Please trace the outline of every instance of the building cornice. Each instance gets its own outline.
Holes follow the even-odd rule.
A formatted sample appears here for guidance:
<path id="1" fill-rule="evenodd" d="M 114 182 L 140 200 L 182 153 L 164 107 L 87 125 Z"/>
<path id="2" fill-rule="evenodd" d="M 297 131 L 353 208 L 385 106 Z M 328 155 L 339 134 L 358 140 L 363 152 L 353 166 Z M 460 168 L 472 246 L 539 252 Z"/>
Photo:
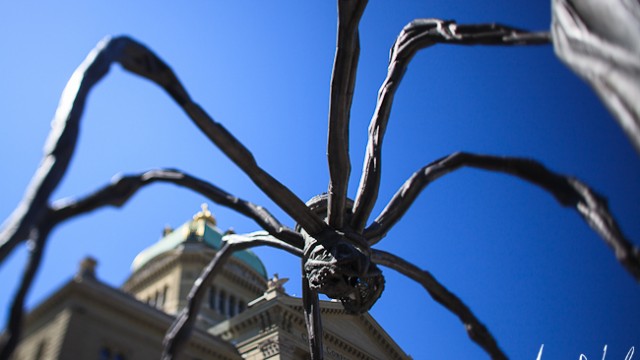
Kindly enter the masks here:
<path id="1" fill-rule="evenodd" d="M 225 340 L 241 338 L 248 330 L 258 328 L 258 335 L 265 341 L 270 338 L 271 333 L 281 331 L 293 335 L 294 329 L 306 329 L 301 299 L 282 294 L 270 297 L 265 294 L 265 300 L 257 301 L 245 312 L 210 329 L 213 334 L 218 335 Z M 410 359 L 373 318 L 370 314 L 350 315 L 344 309 L 341 303 L 332 301 L 320 301 L 321 312 L 324 317 L 335 316 L 347 317 L 369 332 L 369 336 L 373 338 L 384 351 L 384 354 L 371 354 L 367 350 L 356 347 L 344 340 L 338 335 L 340 330 L 330 323 L 325 323 L 323 336 L 325 344 L 330 346 L 326 349 L 336 349 L 343 353 L 348 355 L 350 359 Z M 236 345 L 240 348 L 255 340 L 255 336 L 242 340 Z M 299 335 L 306 341 L 306 330 Z M 339 358 L 339 353 L 333 354 Z"/>
<path id="2" fill-rule="evenodd" d="M 215 255 L 216 251 L 203 247 L 197 251 L 193 251 L 185 247 L 181 247 L 164 253 L 157 256 L 151 261 L 142 266 L 140 269 L 130 275 L 121 288 L 126 292 L 133 293 L 141 290 L 149 285 L 158 281 L 164 276 L 173 268 L 180 264 L 194 262 L 203 268 Z M 262 292 L 266 289 L 266 280 L 253 269 L 237 259 L 232 257 L 227 260 L 227 264 L 223 269 L 222 274 L 254 293 L 258 294 Z"/>
<path id="3" fill-rule="evenodd" d="M 138 319 L 163 334 L 173 321 L 174 317 L 146 304 L 139 301 L 132 296 L 95 279 L 73 279 L 65 284 L 56 292 L 34 308 L 25 318 L 25 329 L 37 324 L 39 319 L 50 313 L 69 307 L 72 312 L 83 312 L 88 311 L 78 304 L 84 300 L 93 307 L 113 308 L 114 304 L 118 304 L 117 310 L 124 316 Z M 239 358 L 239 354 L 234 346 L 216 336 L 199 329 L 194 329 L 189 345 L 211 355 L 214 359 L 230 360 Z"/>

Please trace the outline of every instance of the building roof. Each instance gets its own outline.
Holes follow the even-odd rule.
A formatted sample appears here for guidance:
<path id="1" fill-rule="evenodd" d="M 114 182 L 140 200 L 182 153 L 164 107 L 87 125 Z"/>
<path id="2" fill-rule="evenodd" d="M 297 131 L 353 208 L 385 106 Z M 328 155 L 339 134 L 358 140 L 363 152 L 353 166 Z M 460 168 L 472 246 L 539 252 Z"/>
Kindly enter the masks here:
<path id="1" fill-rule="evenodd" d="M 63 359 L 90 358 L 98 355 L 98 348 L 91 347 L 98 342 L 103 345 L 115 342 L 124 342 L 123 348 L 127 349 L 129 353 L 125 358 L 134 358 L 139 360 L 158 359 L 162 348 L 162 340 L 174 317 L 148 304 L 141 302 L 131 295 L 100 281 L 92 270 L 82 269 L 78 274 L 38 305 L 25 317 L 22 343 L 16 353 L 15 359 L 34 358 L 34 350 L 28 346 L 30 337 L 48 336 L 48 355 L 41 357 L 49 359 Z M 211 359 L 227 360 L 242 359 L 234 345 L 195 326 L 184 354 L 190 358 L 201 358 L 204 353 Z M 64 318 L 57 327 L 50 328 L 46 326 L 57 318 Z"/>
<path id="2" fill-rule="evenodd" d="M 287 295 L 283 289 L 275 284 L 262 295 L 250 303 L 247 310 L 210 328 L 208 332 L 235 344 L 245 359 L 267 359 L 274 355 L 274 351 L 280 354 L 280 359 L 289 359 L 308 358 L 308 347 L 307 332 L 304 317 L 302 299 Z M 319 300 L 323 326 L 323 350 L 327 359 L 358 359 L 375 360 L 379 359 L 398 360 L 407 360 L 411 358 L 376 321 L 368 312 L 356 315 L 347 313 L 340 301 L 325 301 Z"/>
<path id="3" fill-rule="evenodd" d="M 203 203 L 203 209 L 190 220 L 174 230 L 166 229 L 163 237 L 157 242 L 139 253 L 134 260 L 131 267 L 132 272 L 135 272 L 141 268 L 159 255 L 189 243 L 201 243 L 215 250 L 221 249 L 223 234 L 216 225 L 216 220 Z M 233 256 L 261 275 L 264 279 L 268 278 L 265 266 L 256 254 L 249 250 L 242 250 L 234 253 Z"/>

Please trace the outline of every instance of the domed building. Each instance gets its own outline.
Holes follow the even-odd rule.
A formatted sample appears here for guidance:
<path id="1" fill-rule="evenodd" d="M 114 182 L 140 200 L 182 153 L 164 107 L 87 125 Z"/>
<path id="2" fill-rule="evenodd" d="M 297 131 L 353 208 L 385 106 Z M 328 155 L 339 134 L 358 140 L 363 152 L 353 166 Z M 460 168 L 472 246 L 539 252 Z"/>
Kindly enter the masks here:
<path id="1" fill-rule="evenodd" d="M 171 315 L 176 315 L 186 304 L 187 296 L 196 278 L 221 246 L 224 233 L 217 228 L 217 222 L 208 209 L 204 205 L 202 211 L 193 216 L 193 220 L 187 222 L 174 230 L 166 228 L 163 236 L 159 241 L 140 252 L 133 262 L 130 276 L 122 287 L 124 291 L 133 295 L 139 300 L 147 303 Z M 267 273 L 264 264 L 251 250 L 243 250 L 234 253 L 209 289 L 208 304 L 201 311 L 198 321 L 203 328 L 209 327 L 236 315 L 245 310 L 248 303 L 263 294 L 267 288 Z"/>
<path id="2" fill-rule="evenodd" d="M 96 275 L 96 261 L 90 258 L 84 259 L 76 276 L 32 310 L 26 318 L 21 342 L 12 359 L 98 359 L 103 360 L 160 359 L 164 334 L 186 302 L 187 296 L 196 278 L 221 247 L 225 233 L 218 228 L 216 220 L 204 205 L 193 218 L 175 229 L 166 228 L 160 240 L 140 252 L 132 263 L 131 274 L 119 290 L 100 281 Z M 269 278 L 265 266 L 257 255 L 248 249 L 235 253 L 226 263 L 222 271 L 208 287 L 207 301 L 199 312 L 195 329 L 181 359 L 197 360 L 214 359 L 308 359 L 309 353 L 301 299 L 287 295 L 283 287 L 287 279 Z M 345 312 L 340 302 L 321 301 L 324 335 L 324 351 L 326 359 L 410 359 L 369 314 L 350 315 Z"/>

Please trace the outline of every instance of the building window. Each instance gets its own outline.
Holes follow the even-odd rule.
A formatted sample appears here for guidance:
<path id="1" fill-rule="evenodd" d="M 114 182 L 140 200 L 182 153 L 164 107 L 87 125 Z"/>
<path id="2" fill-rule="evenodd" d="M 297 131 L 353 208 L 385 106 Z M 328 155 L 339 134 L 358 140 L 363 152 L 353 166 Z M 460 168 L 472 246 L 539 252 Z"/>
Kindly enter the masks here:
<path id="1" fill-rule="evenodd" d="M 220 314 L 226 314 L 227 302 L 227 300 L 225 292 L 221 290 L 218 297 L 219 299 L 218 308 L 218 312 L 219 310 Z"/>
<path id="2" fill-rule="evenodd" d="M 157 290 L 152 294 L 147 297 L 146 302 L 148 304 L 151 306 L 155 307 L 162 310 L 164 305 L 166 302 L 168 291 L 168 287 L 166 284 L 161 290 Z"/>
<path id="3" fill-rule="evenodd" d="M 240 313 L 245 311 L 246 309 L 246 305 L 244 301 L 240 300 L 238 303 L 238 312 Z"/>
<path id="4" fill-rule="evenodd" d="M 34 360 L 39 360 L 44 359 L 45 349 L 46 351 L 46 342 L 47 341 L 43 340 L 38 344 L 38 347 L 35 355 Z"/>
<path id="5" fill-rule="evenodd" d="M 126 360 L 126 357 L 120 352 L 114 353 L 116 354 L 112 356 L 112 352 L 110 348 L 105 346 L 100 349 L 99 356 L 99 360 Z"/>
<path id="6" fill-rule="evenodd" d="M 168 289 L 168 286 L 165 285 L 162 289 L 163 290 L 157 290 L 155 294 L 155 307 L 159 309 L 162 309 L 165 303 Z"/>
<path id="7" fill-rule="evenodd" d="M 210 288 L 209 295 L 209 308 L 213 310 L 217 309 L 216 308 L 216 290 L 215 286 L 211 286 Z"/>
<path id="8" fill-rule="evenodd" d="M 229 308 L 228 314 L 231 318 L 232 317 L 236 315 L 236 300 L 234 296 L 232 294 L 229 299 Z"/>
<path id="9" fill-rule="evenodd" d="M 99 360 L 110 360 L 111 356 L 111 352 L 107 347 L 103 347 L 100 349 L 99 356 Z"/>
<path id="10" fill-rule="evenodd" d="M 168 289 L 168 285 L 163 286 L 162 297 L 163 300 L 162 305 L 164 305 L 166 303 L 167 299 Z"/>

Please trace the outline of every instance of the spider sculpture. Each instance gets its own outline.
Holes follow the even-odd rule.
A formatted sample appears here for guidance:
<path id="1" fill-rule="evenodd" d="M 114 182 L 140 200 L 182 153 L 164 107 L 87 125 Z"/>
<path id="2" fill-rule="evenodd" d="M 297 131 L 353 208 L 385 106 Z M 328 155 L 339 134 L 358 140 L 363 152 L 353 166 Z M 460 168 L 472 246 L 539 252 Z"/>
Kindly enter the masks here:
<path id="1" fill-rule="evenodd" d="M 264 245 L 282 249 L 301 258 L 303 273 L 303 305 L 312 360 L 323 359 L 322 332 L 318 293 L 340 300 L 348 312 L 361 313 L 370 309 L 383 292 L 385 281 L 379 265 L 391 268 L 421 284 L 434 299 L 461 319 L 469 336 L 493 358 L 506 358 L 493 336 L 460 299 L 450 292 L 429 273 L 395 255 L 372 248 L 402 217 L 425 186 L 445 174 L 463 167 L 473 167 L 514 175 L 549 192 L 564 206 L 573 207 L 613 250 L 619 261 L 635 279 L 640 280 L 640 252 L 627 241 L 610 215 L 604 200 L 579 180 L 553 173 L 537 162 L 526 159 L 457 153 L 435 161 L 414 173 L 399 190 L 376 219 L 369 221 L 380 183 L 382 143 L 394 94 L 413 55 L 421 49 L 439 43 L 466 45 L 529 45 L 550 43 L 549 33 L 532 33 L 496 24 L 478 25 L 459 25 L 452 21 L 422 19 L 411 22 L 401 32 L 391 50 L 387 76 L 379 92 L 377 104 L 371 123 L 364 166 L 356 197 L 352 200 L 346 197 L 350 167 L 348 144 L 349 117 L 359 55 L 358 25 L 366 5 L 364 0 L 339 0 L 337 48 L 331 82 L 327 153 L 330 175 L 328 190 L 305 203 L 258 165 L 250 152 L 220 124 L 215 121 L 192 99 L 169 67 L 146 47 L 127 37 L 105 38 L 88 56 L 71 77 L 62 95 L 42 161 L 22 202 L 7 221 L 0 235 L 0 263 L 21 241 L 30 240 L 32 244 L 29 262 L 12 306 L 10 320 L 0 346 L 0 359 L 7 359 L 15 348 L 19 337 L 25 295 L 39 266 L 47 236 L 54 227 L 71 218 L 107 205 L 122 206 L 138 189 L 155 182 L 168 182 L 188 188 L 223 206 L 228 207 L 254 220 L 264 231 L 242 235 L 227 235 L 221 248 L 193 285 L 188 302 L 165 336 L 163 359 L 174 359 L 189 337 L 206 290 L 223 263 L 234 251 Z M 131 72 L 153 81 L 166 91 L 205 135 L 245 172 L 260 189 L 298 223 L 294 229 L 284 226 L 264 208 L 238 198 L 207 182 L 173 169 L 154 170 L 113 180 L 111 184 L 83 198 L 62 203 L 50 203 L 50 197 L 67 169 L 78 138 L 79 124 L 88 92 L 107 72 L 114 61 Z"/>

